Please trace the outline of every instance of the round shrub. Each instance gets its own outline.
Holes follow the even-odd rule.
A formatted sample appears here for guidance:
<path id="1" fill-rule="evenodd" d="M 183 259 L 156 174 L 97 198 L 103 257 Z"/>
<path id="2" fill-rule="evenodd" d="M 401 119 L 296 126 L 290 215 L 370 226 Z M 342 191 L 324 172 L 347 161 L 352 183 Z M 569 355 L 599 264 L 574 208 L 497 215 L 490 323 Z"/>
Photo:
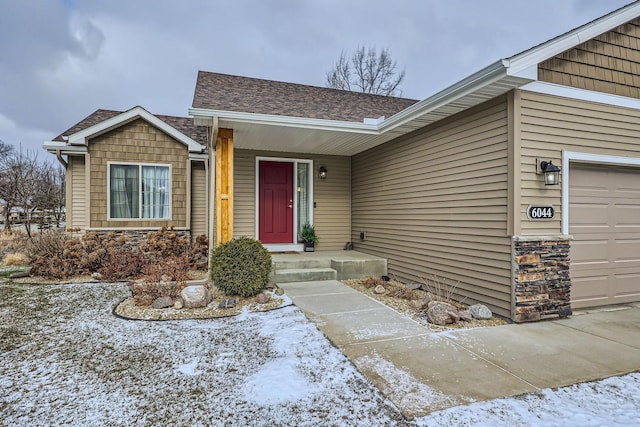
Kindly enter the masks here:
<path id="1" fill-rule="evenodd" d="M 271 269 L 271 256 L 267 250 L 259 241 L 245 237 L 241 237 L 220 245 L 212 251 L 211 260 L 210 277 L 213 285 L 229 296 L 251 297 L 256 295 L 264 289 L 268 282 Z"/>

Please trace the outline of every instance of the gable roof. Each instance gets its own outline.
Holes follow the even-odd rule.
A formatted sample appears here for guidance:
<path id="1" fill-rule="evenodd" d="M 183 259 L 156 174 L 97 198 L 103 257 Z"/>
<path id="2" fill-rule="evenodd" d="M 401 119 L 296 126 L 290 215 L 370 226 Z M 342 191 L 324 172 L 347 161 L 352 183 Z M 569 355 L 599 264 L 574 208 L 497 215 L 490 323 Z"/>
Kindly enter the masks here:
<path id="1" fill-rule="evenodd" d="M 50 145 L 45 144 L 45 148 L 58 148 L 70 145 L 86 145 L 88 138 L 102 134 L 139 118 L 145 120 L 189 147 L 191 152 L 202 152 L 207 144 L 206 128 L 196 126 L 192 118 L 161 115 L 154 115 L 141 107 L 135 107 L 126 111 L 105 110 L 99 109 L 70 128 L 52 140 Z"/>
<path id="2" fill-rule="evenodd" d="M 418 102 L 417 100 L 369 94 L 291 83 L 237 76 L 203 71 L 199 71 L 194 94 L 193 107 L 198 108 L 272 115 L 354 122 L 362 123 L 365 118 L 376 119 L 380 117 L 388 117 Z"/>

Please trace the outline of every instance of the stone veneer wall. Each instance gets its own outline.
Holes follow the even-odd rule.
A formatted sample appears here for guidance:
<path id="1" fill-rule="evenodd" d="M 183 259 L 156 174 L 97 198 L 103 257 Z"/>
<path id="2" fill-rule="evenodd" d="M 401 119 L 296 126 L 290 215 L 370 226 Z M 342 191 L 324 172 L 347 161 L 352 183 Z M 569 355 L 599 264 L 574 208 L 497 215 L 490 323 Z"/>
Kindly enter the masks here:
<path id="1" fill-rule="evenodd" d="M 514 294 L 515 302 L 515 313 L 514 322 L 519 323 L 570 316 L 572 312 L 570 296 L 571 283 L 570 274 L 570 236 L 543 237 L 518 236 L 513 238 L 514 250 L 515 290 Z"/>
<path id="2" fill-rule="evenodd" d="M 110 230 L 108 231 L 104 230 L 96 231 L 88 230 L 91 232 L 95 233 L 101 237 L 112 236 L 116 239 L 123 237 L 126 239 L 126 243 L 132 247 L 139 247 L 141 241 L 147 238 L 148 234 L 157 232 L 159 230 Z M 166 230 L 167 233 L 171 232 L 176 234 L 179 238 L 185 236 L 191 240 L 191 235 L 189 230 Z"/>

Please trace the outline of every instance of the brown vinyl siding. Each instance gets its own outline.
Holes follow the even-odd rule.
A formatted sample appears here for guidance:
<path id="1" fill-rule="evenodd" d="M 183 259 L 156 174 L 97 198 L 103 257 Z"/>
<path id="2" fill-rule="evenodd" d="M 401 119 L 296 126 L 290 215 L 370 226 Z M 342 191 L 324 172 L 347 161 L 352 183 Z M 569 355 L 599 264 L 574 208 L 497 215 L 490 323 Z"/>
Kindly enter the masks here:
<path id="1" fill-rule="evenodd" d="M 69 221 L 68 228 L 77 228 L 84 229 L 86 226 L 86 200 L 87 196 L 86 187 L 85 162 L 84 156 L 70 156 L 68 160 L 68 171 L 70 175 L 69 181 L 71 188 L 67 189 L 70 195 L 70 206 L 68 206 Z"/>
<path id="2" fill-rule="evenodd" d="M 181 228 L 186 226 L 187 204 L 187 167 L 188 151 L 187 147 L 151 125 L 142 119 L 138 119 L 93 139 L 89 142 L 90 164 L 90 201 L 91 205 L 90 218 L 90 228 L 139 228 L 169 226 Z M 107 181 L 108 177 L 107 168 L 108 162 L 125 162 L 132 163 L 165 164 L 171 165 L 171 220 L 108 220 L 107 209 Z"/>
<path id="3" fill-rule="evenodd" d="M 234 168 L 234 237 L 245 236 L 255 237 L 256 191 L 256 157 L 293 158 L 298 159 L 313 160 L 314 176 L 314 200 L 318 206 L 314 210 L 314 224 L 320 240 L 317 250 L 341 250 L 350 238 L 350 158 L 341 156 L 326 156 L 291 153 L 245 150 L 236 150 Z M 323 164 L 328 170 L 327 180 L 320 180 L 317 176 L 317 170 Z"/>
<path id="4" fill-rule="evenodd" d="M 635 98 L 640 98 L 640 17 L 630 22 L 585 42 L 573 48 L 539 64 L 538 69 L 539 80 L 552 83 Z"/>
<path id="5" fill-rule="evenodd" d="M 507 100 L 505 96 L 479 106 L 429 127 L 357 155 L 352 158 L 352 237 L 355 249 L 387 258 L 390 275 L 405 281 L 423 281 L 435 275 L 448 284 L 457 286 L 456 292 L 468 302 L 480 301 L 490 305 L 498 315 L 511 317 L 511 251 L 510 238 L 507 233 L 508 173 L 507 140 Z M 367 240 L 361 241 L 358 234 L 363 231 L 367 233 Z"/>
<path id="6" fill-rule="evenodd" d="M 207 235 L 207 191 L 206 174 L 204 162 L 196 161 L 191 163 L 191 233 L 194 238 L 202 234 Z"/>
<path id="7" fill-rule="evenodd" d="M 521 151 L 521 194 L 520 217 L 523 235 L 559 234 L 561 230 L 561 186 L 545 186 L 543 178 L 536 174 L 536 160 L 552 160 L 557 166 L 562 166 L 562 150 L 603 155 L 640 157 L 640 145 L 637 138 L 640 133 L 640 111 L 632 109 L 554 96 L 521 91 L 520 96 L 521 121 L 520 125 Z M 551 221 L 529 221 L 526 215 L 526 209 L 529 204 L 552 204 L 555 209 L 555 219 Z"/>

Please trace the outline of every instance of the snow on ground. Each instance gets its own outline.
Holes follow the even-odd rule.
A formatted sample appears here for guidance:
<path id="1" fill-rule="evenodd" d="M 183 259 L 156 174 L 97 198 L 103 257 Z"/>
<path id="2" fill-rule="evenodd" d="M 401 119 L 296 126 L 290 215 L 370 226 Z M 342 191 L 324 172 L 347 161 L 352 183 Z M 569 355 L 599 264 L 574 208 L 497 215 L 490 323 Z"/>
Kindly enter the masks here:
<path id="1" fill-rule="evenodd" d="M 455 407 L 407 423 L 391 403 L 293 306 L 266 313 L 243 312 L 240 316 L 224 319 L 153 322 L 124 320 L 111 315 L 112 306 L 129 294 L 126 286 L 108 284 L 24 285 L 0 284 L 0 426 L 93 426 L 116 425 L 139 426 L 168 425 L 208 426 L 390 426 L 485 425 L 489 426 L 538 425 L 637 425 L 640 418 L 640 373 L 515 397 Z M 407 392 L 407 399 L 415 400 L 433 394 L 410 378 L 398 377 L 395 393 Z M 389 369 L 384 360 L 371 360 L 373 371 Z"/>
<path id="2" fill-rule="evenodd" d="M 545 389 L 538 392 L 510 398 L 497 399 L 492 401 L 474 403 L 467 406 L 447 409 L 416 420 L 418 426 L 454 425 L 459 426 L 626 426 L 640 426 L 640 373 L 634 373 L 625 376 L 609 378 L 601 381 L 578 384 L 554 390 Z"/>

